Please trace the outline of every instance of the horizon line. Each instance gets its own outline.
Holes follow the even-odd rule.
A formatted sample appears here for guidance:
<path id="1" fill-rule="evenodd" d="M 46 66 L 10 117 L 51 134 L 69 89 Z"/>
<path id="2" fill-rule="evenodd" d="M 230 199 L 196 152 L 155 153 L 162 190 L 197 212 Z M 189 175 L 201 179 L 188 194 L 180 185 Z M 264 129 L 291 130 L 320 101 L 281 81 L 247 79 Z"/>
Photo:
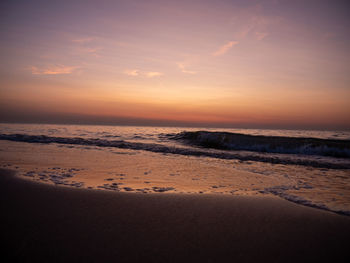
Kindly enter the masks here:
<path id="1" fill-rule="evenodd" d="M 0 124 L 5 124 L 40 125 L 66 125 L 97 126 L 122 126 L 129 127 L 127 126 L 138 127 L 156 127 L 179 128 L 193 128 L 226 129 L 248 129 L 252 130 L 256 129 L 267 130 L 298 130 L 321 131 L 350 131 L 350 128 L 343 127 L 339 128 L 313 127 L 305 127 L 297 126 L 293 127 L 272 125 L 253 125 L 255 124 L 247 125 L 223 125 L 203 124 L 193 125 L 181 123 L 177 124 L 169 124 L 163 123 L 165 124 L 157 123 L 159 124 L 135 123 L 125 123 L 121 122 L 117 123 L 107 122 L 87 122 L 49 121 L 4 121 L 0 120 Z"/>

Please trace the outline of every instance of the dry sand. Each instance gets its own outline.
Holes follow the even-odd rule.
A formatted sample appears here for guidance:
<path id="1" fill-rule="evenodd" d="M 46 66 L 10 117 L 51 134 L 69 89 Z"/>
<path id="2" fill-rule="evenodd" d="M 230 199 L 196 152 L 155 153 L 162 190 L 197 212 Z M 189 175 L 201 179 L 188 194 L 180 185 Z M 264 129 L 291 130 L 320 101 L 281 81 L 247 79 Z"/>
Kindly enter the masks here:
<path id="1" fill-rule="evenodd" d="M 2 238 L 5 243 L 3 257 L 12 259 L 8 262 L 186 262 L 319 262 L 326 259 L 336 262 L 345 261 L 350 233 L 350 218 L 332 213 L 298 205 L 278 198 L 213 195 L 155 194 L 118 193 L 96 190 L 73 189 L 42 184 L 17 178 L 11 170 L 0 170 L 1 214 Z"/>

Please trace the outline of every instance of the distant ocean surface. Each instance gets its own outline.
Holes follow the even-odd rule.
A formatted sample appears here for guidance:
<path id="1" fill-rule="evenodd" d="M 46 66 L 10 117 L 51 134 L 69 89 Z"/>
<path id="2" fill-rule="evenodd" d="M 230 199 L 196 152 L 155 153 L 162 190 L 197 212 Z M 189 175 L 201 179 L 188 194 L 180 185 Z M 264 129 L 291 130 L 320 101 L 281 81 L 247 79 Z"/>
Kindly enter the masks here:
<path id="1" fill-rule="evenodd" d="M 111 152 L 122 151 L 130 156 L 119 166 L 127 169 L 129 160 L 141 158 L 139 163 L 144 163 L 146 168 L 148 161 L 152 160 L 154 169 L 163 164 L 162 158 L 170 158 L 173 166 L 163 167 L 163 176 L 168 176 L 166 171 L 175 168 L 187 167 L 182 173 L 178 173 L 179 179 L 171 181 L 161 180 L 162 174 L 157 175 L 158 186 L 144 187 L 144 181 L 130 180 L 129 185 L 121 187 L 115 181 L 113 188 L 106 184 L 100 188 L 107 190 L 128 191 L 143 189 L 142 193 L 164 189 L 186 193 L 185 189 L 190 189 L 189 193 L 199 193 L 272 194 L 296 202 L 350 215 L 350 131 L 279 130 L 253 129 L 197 128 L 142 127 L 132 126 L 45 125 L 21 124 L 0 124 L 0 142 L 2 142 L 2 159 L 7 161 L 6 148 L 15 155 L 15 150 L 9 146 L 12 142 L 23 152 L 30 151 L 28 147 L 35 144 L 39 152 L 31 153 L 40 155 L 40 146 L 50 145 L 51 153 L 58 155 L 63 148 L 78 149 L 81 156 L 90 149 L 106 152 L 111 168 L 118 157 L 109 157 Z M 47 161 L 43 157 L 36 165 L 42 165 L 49 169 Z M 49 176 L 47 182 L 66 182 L 69 186 L 67 179 L 55 180 Z M 89 178 L 85 173 L 85 178 L 79 186 L 88 185 Z M 186 181 L 191 172 L 197 176 L 195 180 Z M 230 185 L 229 174 L 241 174 L 233 179 Z M 211 170 L 209 174 L 208 167 L 199 166 L 202 163 L 210 164 Z M 66 153 L 71 155 L 76 159 L 77 152 L 71 151 Z M 220 170 L 226 177 L 220 182 Z M 22 174 L 28 173 L 28 169 L 23 167 Z M 245 185 L 245 179 L 250 182 L 250 188 Z M 104 169 L 110 173 L 107 162 Z M 89 174 L 94 174 L 93 165 Z M 19 160 L 16 164 L 19 168 L 21 164 Z M 202 171 L 206 176 L 198 176 Z M 136 169 L 128 172 L 138 173 Z M 125 178 L 122 184 L 127 185 Z M 203 183 L 195 182 L 202 179 Z M 16 162 L 14 156 L 11 162 Z M 246 178 L 251 173 L 252 178 Z M 270 180 L 264 180 L 267 175 Z M 94 185 L 89 188 L 98 187 Z"/>
<path id="2" fill-rule="evenodd" d="M 350 168 L 350 131 L 321 131 L 299 130 L 275 130 L 253 129 L 196 128 L 141 127 L 129 126 L 90 126 L 68 125 L 34 125 L 0 124 L 0 140 L 7 140 L 31 143 L 50 143 L 122 148 L 136 150 L 143 150 L 160 153 L 168 153 L 185 155 L 204 156 L 226 159 L 236 159 L 291 164 L 296 164 L 330 168 Z"/>

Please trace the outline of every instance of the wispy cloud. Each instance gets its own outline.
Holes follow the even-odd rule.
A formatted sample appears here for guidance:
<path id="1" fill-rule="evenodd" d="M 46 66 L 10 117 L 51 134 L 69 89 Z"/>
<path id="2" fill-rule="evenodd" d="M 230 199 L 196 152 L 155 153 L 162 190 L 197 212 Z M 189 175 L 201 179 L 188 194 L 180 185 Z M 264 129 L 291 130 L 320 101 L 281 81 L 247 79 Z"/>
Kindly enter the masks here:
<path id="1" fill-rule="evenodd" d="M 181 72 L 182 72 L 186 74 L 193 74 L 191 75 L 198 73 L 194 71 L 187 70 L 185 65 L 182 63 L 177 63 L 177 65 Z"/>
<path id="2" fill-rule="evenodd" d="M 222 46 L 217 50 L 213 53 L 213 56 L 220 56 L 224 54 L 234 46 L 238 44 L 240 42 L 236 41 L 229 41 L 229 42 Z"/>
<path id="3" fill-rule="evenodd" d="M 256 35 L 257 40 L 262 40 L 270 34 L 266 32 L 255 32 L 255 37 Z"/>
<path id="4" fill-rule="evenodd" d="M 149 77 L 147 78 L 159 77 L 163 75 L 163 73 L 159 72 L 144 72 L 144 74 L 143 72 L 144 76 Z"/>
<path id="5" fill-rule="evenodd" d="M 79 43 L 88 43 L 92 41 L 93 40 L 95 39 L 91 37 L 87 37 L 85 38 L 73 39 L 72 42 Z"/>
<path id="6" fill-rule="evenodd" d="M 75 51 L 79 53 L 87 53 L 96 57 L 100 57 L 99 52 L 103 48 L 96 46 L 96 38 L 92 37 L 87 37 L 85 38 L 73 39 L 72 42 L 75 43 Z"/>
<path id="7" fill-rule="evenodd" d="M 242 10 L 236 14 L 234 16 L 231 21 L 231 24 L 236 32 L 234 33 L 234 37 L 239 40 L 246 39 L 244 38 L 250 37 L 254 38 L 260 41 L 264 39 L 271 34 L 269 32 L 270 27 L 282 23 L 282 18 L 277 16 L 265 15 L 263 11 L 263 7 L 259 4 L 252 7 L 247 8 Z"/>
<path id="8" fill-rule="evenodd" d="M 95 47 L 79 47 L 75 49 L 75 53 L 76 52 L 79 54 L 85 55 L 89 55 L 93 56 L 97 58 L 98 58 L 102 57 L 100 56 L 100 52 L 102 49 L 103 48 Z"/>
<path id="9" fill-rule="evenodd" d="M 129 76 L 141 76 L 149 78 L 158 77 L 162 76 L 164 74 L 160 72 L 143 71 L 140 71 L 136 69 L 132 69 L 130 70 L 124 70 L 123 73 Z"/>
<path id="10" fill-rule="evenodd" d="M 94 54 L 103 48 L 95 48 L 87 47 L 85 48 L 81 48 L 80 50 L 87 53 L 92 53 Z"/>
<path id="11" fill-rule="evenodd" d="M 137 70 L 127 70 L 123 71 L 123 73 L 129 76 L 138 76 L 139 75 L 139 71 Z"/>
<path id="12" fill-rule="evenodd" d="M 65 74 L 69 74 L 73 73 L 73 71 L 77 69 L 77 67 L 60 65 L 55 65 L 57 66 L 50 66 L 46 68 L 40 68 L 33 66 L 31 67 L 31 71 L 33 75 L 52 75 Z"/>

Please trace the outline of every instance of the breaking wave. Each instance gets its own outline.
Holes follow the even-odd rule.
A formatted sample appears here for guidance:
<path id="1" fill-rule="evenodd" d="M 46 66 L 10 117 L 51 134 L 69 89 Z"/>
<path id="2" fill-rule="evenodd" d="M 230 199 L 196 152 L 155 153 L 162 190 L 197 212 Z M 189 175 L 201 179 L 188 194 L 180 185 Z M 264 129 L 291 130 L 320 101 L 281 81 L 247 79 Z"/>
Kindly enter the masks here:
<path id="1" fill-rule="evenodd" d="M 203 148 L 196 148 L 192 147 L 188 148 L 163 145 L 164 144 L 134 142 L 130 142 L 122 140 L 109 140 L 93 138 L 67 137 L 55 137 L 43 135 L 11 134 L 0 134 L 0 140 L 6 140 L 19 142 L 48 144 L 52 143 L 70 145 L 79 145 L 103 147 L 112 147 L 135 150 L 143 150 L 157 153 L 172 154 L 176 154 L 188 156 L 198 156 L 225 159 L 235 159 L 243 161 L 256 161 L 277 164 L 285 164 L 302 165 L 322 168 L 341 169 L 350 169 L 350 162 L 346 160 L 341 161 L 337 160 L 324 160 L 296 157 L 298 158 L 287 157 L 284 155 L 270 155 L 241 152 L 212 150 Z M 301 145 L 304 140 L 308 140 L 311 142 L 326 141 L 330 144 L 323 145 L 319 151 L 323 149 L 322 147 L 330 147 L 330 145 L 336 145 L 336 141 L 332 144 L 332 140 L 307 139 L 275 137 L 253 136 L 229 133 L 207 132 L 185 132 L 166 136 L 170 139 L 183 140 L 196 145 L 209 148 L 260 151 L 267 151 L 268 147 L 272 153 L 289 152 L 294 153 L 295 146 L 287 148 L 291 144 L 281 145 L 284 140 L 290 143 L 295 140 Z M 345 146 L 339 147 L 333 146 L 327 150 L 336 149 L 341 157 L 349 151 L 348 145 L 349 141 Z M 278 148 L 276 148 L 278 139 L 281 141 Z M 235 143 L 235 138 L 239 138 L 239 141 Z"/>
<path id="2" fill-rule="evenodd" d="M 241 151 L 239 150 L 258 152 L 289 154 L 297 154 L 310 155 L 327 156 L 339 158 L 350 158 L 350 140 L 323 139 L 313 138 L 284 137 L 276 136 L 247 135 L 238 133 L 220 132 L 196 131 L 194 132 L 182 132 L 177 134 L 169 135 L 167 136 L 171 139 L 179 140 L 187 144 L 199 146 L 206 148 L 210 148 L 219 149 Z"/>

